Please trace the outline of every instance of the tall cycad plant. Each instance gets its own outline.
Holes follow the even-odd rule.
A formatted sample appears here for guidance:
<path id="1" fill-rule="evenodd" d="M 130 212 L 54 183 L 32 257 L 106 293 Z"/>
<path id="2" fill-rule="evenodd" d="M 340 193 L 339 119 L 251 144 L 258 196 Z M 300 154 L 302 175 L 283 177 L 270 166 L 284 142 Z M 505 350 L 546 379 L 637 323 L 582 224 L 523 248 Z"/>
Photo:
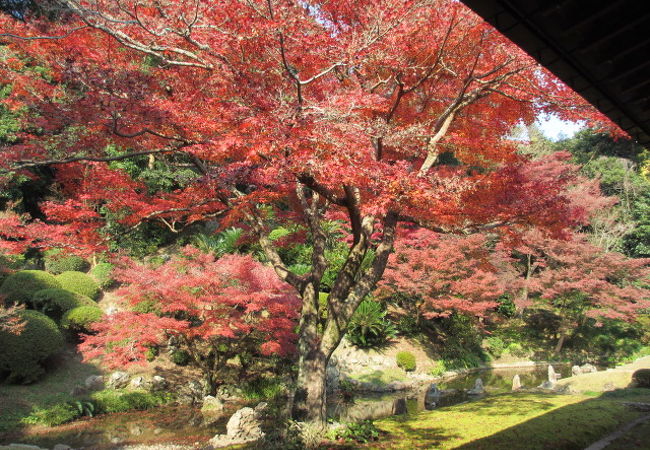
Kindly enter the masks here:
<path id="1" fill-rule="evenodd" d="M 397 334 L 396 329 L 392 322 L 386 318 L 387 311 L 383 308 L 381 304 L 372 300 L 364 300 L 359 306 L 352 318 L 347 333 L 348 340 L 356 346 L 362 348 L 378 348 L 384 346 Z"/>
<path id="2" fill-rule="evenodd" d="M 218 258 L 226 254 L 230 254 L 237 253 L 241 245 L 238 244 L 243 232 L 241 228 L 232 227 L 224 230 L 216 234 L 198 234 L 193 237 L 193 244 L 202 251 L 206 253 L 212 253 Z"/>

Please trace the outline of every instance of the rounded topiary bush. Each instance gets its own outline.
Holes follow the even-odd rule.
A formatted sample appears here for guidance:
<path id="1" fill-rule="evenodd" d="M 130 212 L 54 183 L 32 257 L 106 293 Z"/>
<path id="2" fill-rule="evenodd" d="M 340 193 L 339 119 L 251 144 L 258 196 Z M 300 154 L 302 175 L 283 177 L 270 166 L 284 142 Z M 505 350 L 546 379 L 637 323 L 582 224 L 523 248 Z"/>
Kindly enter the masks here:
<path id="1" fill-rule="evenodd" d="M 101 289 L 107 289 L 111 287 L 116 283 L 112 275 L 114 265 L 106 262 L 102 262 L 95 266 L 90 270 L 89 275 L 97 282 Z"/>
<path id="2" fill-rule="evenodd" d="M 89 270 L 90 266 L 89 262 L 80 256 L 72 255 L 65 255 L 59 250 L 53 250 L 45 253 L 44 262 L 45 270 L 54 274 L 59 274 L 68 271 L 73 271 L 86 272 Z"/>
<path id="3" fill-rule="evenodd" d="M 61 284 L 61 288 L 73 292 L 87 296 L 94 300 L 97 300 L 101 291 L 98 285 L 91 277 L 84 273 L 73 271 L 68 271 L 56 276 L 56 280 Z"/>
<path id="4" fill-rule="evenodd" d="M 104 314 L 102 310 L 96 306 L 78 306 L 66 312 L 61 321 L 61 327 L 70 331 L 79 333 L 82 332 L 88 332 L 90 325 L 101 320 Z"/>
<path id="5" fill-rule="evenodd" d="M 189 364 L 191 360 L 191 356 L 190 355 L 187 351 L 183 350 L 176 350 L 171 353 L 170 358 L 173 363 L 180 366 L 185 366 Z"/>
<path id="6" fill-rule="evenodd" d="M 55 289 L 46 289 L 38 291 L 33 295 L 31 303 L 33 304 L 34 308 L 39 310 L 56 320 L 60 319 L 63 314 L 72 309 L 82 306 L 89 306 L 96 307 L 96 303 L 90 298 L 84 295 L 73 292 L 63 289 L 53 288 Z"/>
<path id="7" fill-rule="evenodd" d="M 10 382 L 17 382 L 30 383 L 35 381 L 45 373 L 42 363 L 47 358 L 58 352 L 63 348 L 64 342 L 62 335 L 54 321 L 40 312 L 25 309 L 18 314 L 24 322 L 24 327 L 19 334 L 0 331 L 0 374 Z"/>
<path id="8" fill-rule="evenodd" d="M 396 362 L 399 367 L 406 371 L 414 371 L 416 367 L 416 360 L 415 356 L 411 353 L 407 351 L 403 351 L 396 354 Z"/>
<path id="9" fill-rule="evenodd" d="M 30 302 L 35 292 L 45 289 L 56 288 L 61 288 L 60 282 L 52 275 L 44 271 L 38 270 L 24 270 L 15 273 L 6 278 L 0 287 L 0 296 L 4 297 L 6 303 L 26 303 Z"/>
<path id="10" fill-rule="evenodd" d="M 635 371 L 632 378 L 636 387 L 645 388 L 650 388 L 650 369 L 640 369 Z"/>

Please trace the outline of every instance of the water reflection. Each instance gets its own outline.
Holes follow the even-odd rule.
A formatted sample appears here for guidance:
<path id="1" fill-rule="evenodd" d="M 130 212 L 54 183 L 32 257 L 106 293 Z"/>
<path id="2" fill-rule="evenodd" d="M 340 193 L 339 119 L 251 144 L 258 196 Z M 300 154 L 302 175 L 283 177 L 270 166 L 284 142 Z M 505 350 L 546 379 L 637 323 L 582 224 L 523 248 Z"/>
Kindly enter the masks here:
<path id="1" fill-rule="evenodd" d="M 378 419 L 394 415 L 409 414 L 457 404 L 482 398 L 482 395 L 469 395 L 468 391 L 475 387 L 477 377 L 482 379 L 486 395 L 512 391 L 513 376 L 518 375 L 522 389 L 540 386 L 547 378 L 547 365 L 532 368 L 502 369 L 485 370 L 459 376 L 449 380 L 438 383 L 435 390 L 426 385 L 415 391 L 380 394 L 369 393 L 358 395 L 351 401 L 343 401 L 339 399 L 335 399 L 328 404 L 328 417 L 334 420 L 342 422 L 349 422 L 370 419 Z M 570 367 L 566 365 L 556 365 L 555 370 L 563 376 L 570 376 Z"/>

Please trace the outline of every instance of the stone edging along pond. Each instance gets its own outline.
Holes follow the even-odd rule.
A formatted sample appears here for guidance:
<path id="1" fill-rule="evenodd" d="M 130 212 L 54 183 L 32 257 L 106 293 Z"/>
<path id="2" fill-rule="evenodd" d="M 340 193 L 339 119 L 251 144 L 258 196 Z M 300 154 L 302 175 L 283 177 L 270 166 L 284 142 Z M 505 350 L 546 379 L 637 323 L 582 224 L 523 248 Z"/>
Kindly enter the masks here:
<path id="1" fill-rule="evenodd" d="M 387 383 L 377 383 L 361 381 L 342 375 L 342 377 L 354 392 L 364 392 L 383 393 L 412 390 L 418 389 L 429 383 L 443 381 L 464 375 L 487 370 L 498 370 L 524 368 L 532 368 L 542 366 L 553 365 L 557 366 L 571 364 L 566 362 L 554 361 L 521 361 L 509 363 L 499 363 L 491 365 L 483 365 L 471 368 L 448 371 L 439 376 L 434 376 L 423 374 L 415 374 L 410 380 L 400 381 L 394 381 Z"/>

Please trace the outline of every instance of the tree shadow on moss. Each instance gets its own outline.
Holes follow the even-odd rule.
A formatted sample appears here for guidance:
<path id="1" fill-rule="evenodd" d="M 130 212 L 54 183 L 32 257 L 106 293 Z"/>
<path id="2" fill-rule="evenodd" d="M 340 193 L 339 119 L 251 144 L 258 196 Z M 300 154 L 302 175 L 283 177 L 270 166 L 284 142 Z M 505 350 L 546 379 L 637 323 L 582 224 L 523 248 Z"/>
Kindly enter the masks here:
<path id="1" fill-rule="evenodd" d="M 0 383 L 0 443 L 19 440 L 23 435 L 22 430 L 25 426 L 24 420 L 37 408 L 43 408 L 72 399 L 70 393 L 75 386 L 84 386 L 85 379 L 90 376 L 101 374 L 99 368 L 93 364 L 83 363 L 80 356 L 74 350 L 72 346 L 65 351 L 46 362 L 47 374 L 36 382 L 27 385 Z"/>
<path id="2" fill-rule="evenodd" d="M 553 404 L 552 398 L 562 394 L 528 394 L 526 399 L 510 394 L 483 399 L 475 404 L 470 403 L 450 407 L 453 414 L 436 416 L 436 411 L 422 413 L 418 415 L 394 418 L 387 424 L 389 432 L 383 438 L 381 444 L 372 448 L 450 448 L 473 449 L 565 449 L 583 449 L 642 414 L 627 407 L 624 402 L 650 401 L 650 389 L 623 389 L 602 394 L 597 397 L 558 407 Z M 539 414 L 530 418 L 521 417 L 521 422 L 499 430 L 500 418 L 511 423 L 517 420 L 508 420 L 506 416 L 529 416 Z M 471 440 L 473 436 L 484 434 L 481 429 L 489 433 L 491 429 L 498 430 L 489 435 Z M 496 420 L 487 418 L 497 416 Z"/>
<path id="3" fill-rule="evenodd" d="M 592 443 L 615 431 L 626 423 L 636 418 L 638 414 L 623 405 L 624 400 L 634 400 L 640 393 L 636 390 L 622 390 L 603 394 L 598 397 L 558 408 L 489 436 L 464 444 L 455 448 L 464 449 L 485 449 L 506 448 L 510 450 L 521 449 L 547 449 L 562 450 L 583 449 Z M 523 412 L 522 406 L 507 405 L 499 414 L 515 414 L 519 411 Z M 537 407 L 549 409 L 552 405 L 546 407 L 538 403 Z M 648 399 L 650 399 L 650 390 L 647 391 Z"/>

